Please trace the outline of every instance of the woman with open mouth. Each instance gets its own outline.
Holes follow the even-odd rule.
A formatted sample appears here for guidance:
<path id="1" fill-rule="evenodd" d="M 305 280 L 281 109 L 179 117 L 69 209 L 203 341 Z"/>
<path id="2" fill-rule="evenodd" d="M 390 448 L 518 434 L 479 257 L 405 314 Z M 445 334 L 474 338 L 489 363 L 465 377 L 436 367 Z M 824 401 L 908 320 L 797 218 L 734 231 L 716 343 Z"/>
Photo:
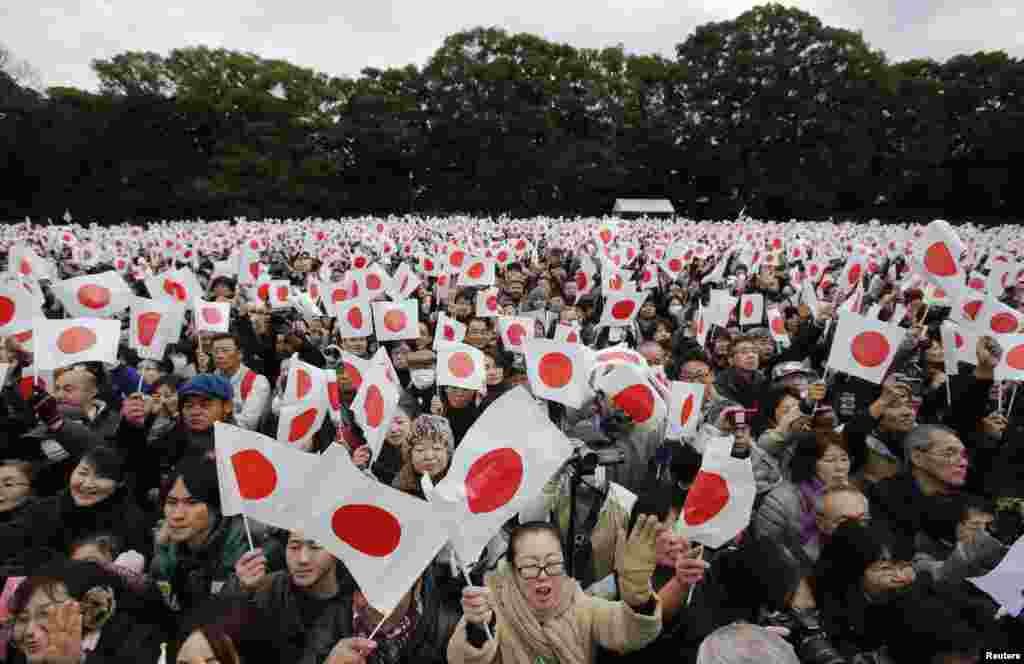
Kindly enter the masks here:
<path id="1" fill-rule="evenodd" d="M 652 642 L 662 630 L 661 605 L 651 586 L 651 577 L 656 565 L 655 543 L 660 522 L 656 516 L 641 515 L 627 541 L 619 564 L 618 579 L 621 601 L 613 602 L 585 594 L 577 581 L 566 575 L 564 556 L 558 530 L 547 522 L 529 522 L 513 530 L 505 559 L 483 588 L 470 586 L 463 591 L 462 602 L 464 616 L 448 645 L 448 663 L 453 664 L 472 662 L 543 662 L 565 664 L 590 664 L 595 661 L 599 646 L 620 653 L 636 651 Z"/>

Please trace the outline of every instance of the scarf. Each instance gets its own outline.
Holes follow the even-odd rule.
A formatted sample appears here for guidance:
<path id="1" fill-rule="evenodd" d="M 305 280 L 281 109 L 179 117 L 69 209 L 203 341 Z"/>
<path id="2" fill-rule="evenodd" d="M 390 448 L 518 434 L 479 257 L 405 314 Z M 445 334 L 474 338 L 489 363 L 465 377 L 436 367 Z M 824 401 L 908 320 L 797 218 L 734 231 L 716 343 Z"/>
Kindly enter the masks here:
<path id="1" fill-rule="evenodd" d="M 422 588 L 418 588 L 413 599 L 399 623 L 386 631 L 382 630 L 374 637 L 378 647 L 366 660 L 367 664 L 395 664 L 403 659 L 403 654 L 407 656 L 411 654 L 406 652 L 422 616 L 422 605 L 421 600 Z M 370 617 L 367 606 L 357 607 L 353 602 L 353 636 L 367 639 L 377 625 Z"/>
<path id="2" fill-rule="evenodd" d="M 809 543 L 818 539 L 819 533 L 816 521 L 816 514 L 815 505 L 816 499 L 825 492 L 825 484 L 816 477 L 810 480 L 802 482 L 798 485 L 799 494 L 801 498 L 802 508 L 799 517 L 799 534 L 800 544 L 805 546 Z"/>
<path id="3" fill-rule="evenodd" d="M 495 605 L 516 636 L 532 653 L 536 653 L 548 663 L 569 664 L 584 664 L 589 659 L 586 649 L 590 647 L 591 635 L 580 633 L 574 615 L 574 606 L 584 598 L 583 590 L 575 579 L 564 576 L 562 594 L 555 608 L 538 612 L 529 607 L 514 578 L 510 566 L 504 562 L 499 567 L 499 573 L 493 577 Z"/>

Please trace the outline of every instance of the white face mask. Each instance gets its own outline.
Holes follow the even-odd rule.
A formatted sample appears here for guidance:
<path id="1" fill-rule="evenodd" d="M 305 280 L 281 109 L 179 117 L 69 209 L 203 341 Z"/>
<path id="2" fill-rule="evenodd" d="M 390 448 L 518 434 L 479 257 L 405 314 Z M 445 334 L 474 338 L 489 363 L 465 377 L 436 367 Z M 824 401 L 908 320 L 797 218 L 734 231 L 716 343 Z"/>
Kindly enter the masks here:
<path id="1" fill-rule="evenodd" d="M 682 305 L 672 305 L 668 307 L 668 312 L 674 316 L 678 316 L 682 313 L 683 309 Z"/>
<path id="2" fill-rule="evenodd" d="M 435 380 L 435 369 L 418 369 L 410 371 L 410 379 L 415 388 L 422 390 L 428 388 L 434 384 Z"/>

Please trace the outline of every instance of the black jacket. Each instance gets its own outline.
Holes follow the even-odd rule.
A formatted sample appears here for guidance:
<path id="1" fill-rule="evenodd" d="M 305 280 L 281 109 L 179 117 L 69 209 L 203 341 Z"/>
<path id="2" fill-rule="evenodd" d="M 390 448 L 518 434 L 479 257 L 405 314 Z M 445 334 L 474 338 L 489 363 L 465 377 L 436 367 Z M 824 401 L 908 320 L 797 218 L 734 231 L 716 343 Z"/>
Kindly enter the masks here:
<path id="1" fill-rule="evenodd" d="M 894 536 L 896 549 L 893 553 L 898 560 L 911 560 L 915 551 L 915 540 L 919 532 L 936 541 L 956 541 L 955 532 L 966 501 L 965 495 L 943 496 L 925 496 L 908 470 L 895 476 L 868 486 L 866 491 L 871 507 L 872 517 L 881 521 Z"/>

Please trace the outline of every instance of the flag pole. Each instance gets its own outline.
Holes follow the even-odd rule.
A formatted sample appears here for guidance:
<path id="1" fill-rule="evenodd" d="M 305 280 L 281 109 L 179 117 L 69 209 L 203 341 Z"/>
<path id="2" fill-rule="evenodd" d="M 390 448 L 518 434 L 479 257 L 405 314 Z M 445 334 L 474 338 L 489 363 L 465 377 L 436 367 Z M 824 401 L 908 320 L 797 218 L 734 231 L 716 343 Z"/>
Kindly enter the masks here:
<path id="1" fill-rule="evenodd" d="M 997 413 L 1001 415 L 1002 413 L 1003 389 L 1003 381 L 999 381 L 998 385 L 997 402 Z"/>
<path id="2" fill-rule="evenodd" d="M 243 519 L 243 523 L 245 531 L 250 552 L 255 550 L 247 515 L 242 514 Z"/>
<path id="3" fill-rule="evenodd" d="M 1012 415 L 1012 411 L 1016 396 L 1017 392 L 1017 388 L 1019 387 L 1019 383 L 1015 383 L 1009 402 L 1006 414 L 1008 420 Z"/>
<path id="4" fill-rule="evenodd" d="M 454 545 L 452 545 L 451 550 L 457 566 L 462 573 L 468 586 L 472 586 L 474 585 L 469 575 L 468 569 L 462 562 L 458 554 Z M 493 635 L 488 624 L 484 622 L 483 626 L 489 640 L 493 640 Z"/>
<path id="5" fill-rule="evenodd" d="M 691 584 L 687 594 L 686 604 L 687 608 L 690 605 L 696 584 L 696 583 Z M 698 548 L 697 560 L 702 560 L 704 549 L 703 543 Z"/>
<path id="6" fill-rule="evenodd" d="M 385 623 L 390 617 L 394 610 L 393 608 L 387 612 L 370 634 L 367 639 L 372 641 L 377 633 Z"/>
<path id="7" fill-rule="evenodd" d="M 950 376 L 947 376 L 946 379 L 945 384 L 947 395 L 947 404 L 951 409 L 951 395 L 950 380 Z"/>

